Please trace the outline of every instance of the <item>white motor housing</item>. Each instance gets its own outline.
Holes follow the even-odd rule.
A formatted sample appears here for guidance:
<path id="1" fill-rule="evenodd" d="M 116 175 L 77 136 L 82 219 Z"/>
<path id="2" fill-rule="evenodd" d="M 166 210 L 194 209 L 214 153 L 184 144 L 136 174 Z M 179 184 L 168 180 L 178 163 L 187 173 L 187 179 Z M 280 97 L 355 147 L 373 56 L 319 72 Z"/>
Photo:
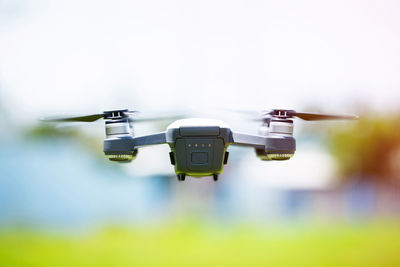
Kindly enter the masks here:
<path id="1" fill-rule="evenodd" d="M 277 138 L 272 140 L 270 144 L 267 144 L 265 152 L 264 150 L 256 149 L 256 153 L 259 158 L 263 160 L 287 160 L 294 156 L 295 148 L 295 140 L 293 137 L 293 121 L 286 119 L 276 119 L 274 118 L 267 122 L 262 125 L 259 129 L 258 134 L 262 136 L 274 137 L 275 135 Z"/>

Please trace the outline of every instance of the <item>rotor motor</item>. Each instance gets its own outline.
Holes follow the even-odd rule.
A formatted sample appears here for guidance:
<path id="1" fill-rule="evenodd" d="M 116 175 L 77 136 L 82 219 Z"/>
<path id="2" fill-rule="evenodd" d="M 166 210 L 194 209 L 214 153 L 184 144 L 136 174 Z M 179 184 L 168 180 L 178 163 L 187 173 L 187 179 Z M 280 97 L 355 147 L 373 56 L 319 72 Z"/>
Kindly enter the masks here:
<path id="1" fill-rule="evenodd" d="M 106 137 L 104 141 L 104 152 L 107 158 L 112 161 L 123 162 L 129 162 L 135 159 L 137 154 L 137 150 L 134 145 L 134 133 L 132 124 L 127 116 L 124 118 L 115 118 L 105 121 L 105 129 Z"/>
<path id="2" fill-rule="evenodd" d="M 295 140 L 293 137 L 293 121 L 289 119 L 283 118 L 276 118 L 266 118 L 263 124 L 259 129 L 258 134 L 262 136 L 271 137 L 278 137 L 274 139 L 269 138 L 268 140 L 272 140 L 266 145 L 267 150 L 260 149 L 256 149 L 256 153 L 259 158 L 263 160 L 287 160 L 294 156 L 295 148 Z"/>
<path id="3" fill-rule="evenodd" d="M 272 119 L 269 124 L 268 131 L 269 135 L 273 135 L 274 134 L 284 136 L 293 136 L 293 122 L 292 120 L 278 119 Z"/>

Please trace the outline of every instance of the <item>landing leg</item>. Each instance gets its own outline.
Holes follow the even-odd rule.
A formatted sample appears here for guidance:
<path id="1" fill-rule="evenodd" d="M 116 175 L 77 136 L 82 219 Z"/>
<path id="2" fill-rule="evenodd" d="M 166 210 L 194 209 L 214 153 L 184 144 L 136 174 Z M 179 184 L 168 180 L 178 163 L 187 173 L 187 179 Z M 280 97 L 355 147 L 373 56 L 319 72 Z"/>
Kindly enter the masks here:
<path id="1" fill-rule="evenodd" d="M 215 182 L 218 181 L 218 174 L 214 173 L 213 175 L 213 179 Z"/>
<path id="2" fill-rule="evenodd" d="M 177 175 L 178 181 L 185 181 L 185 179 L 186 175 L 184 174 L 179 174 Z"/>

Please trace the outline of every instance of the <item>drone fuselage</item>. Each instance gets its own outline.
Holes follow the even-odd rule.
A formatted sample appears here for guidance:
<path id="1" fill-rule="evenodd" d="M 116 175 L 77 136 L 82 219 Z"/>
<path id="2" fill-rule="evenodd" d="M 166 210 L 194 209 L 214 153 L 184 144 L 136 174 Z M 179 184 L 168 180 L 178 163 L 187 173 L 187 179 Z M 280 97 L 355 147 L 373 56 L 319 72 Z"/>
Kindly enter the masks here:
<path id="1" fill-rule="evenodd" d="M 170 155 L 170 160 L 180 180 L 184 180 L 186 176 L 198 177 L 213 176 L 215 181 L 223 170 L 228 161 L 229 154 L 227 150 L 229 145 L 237 145 L 253 147 L 258 157 L 263 160 L 287 160 L 293 156 L 295 149 L 295 139 L 289 134 L 281 129 L 277 132 L 269 133 L 265 136 L 233 132 L 230 127 L 222 121 L 210 119 L 191 118 L 176 121 L 169 126 L 165 132 L 137 137 L 133 136 L 133 128 L 127 126 L 128 122 L 127 119 L 125 122 L 117 120 L 106 122 L 106 138 L 104 142 L 104 153 L 110 160 L 120 162 L 129 162 L 135 159 L 138 148 L 143 146 L 161 144 L 168 144 L 171 150 Z"/>

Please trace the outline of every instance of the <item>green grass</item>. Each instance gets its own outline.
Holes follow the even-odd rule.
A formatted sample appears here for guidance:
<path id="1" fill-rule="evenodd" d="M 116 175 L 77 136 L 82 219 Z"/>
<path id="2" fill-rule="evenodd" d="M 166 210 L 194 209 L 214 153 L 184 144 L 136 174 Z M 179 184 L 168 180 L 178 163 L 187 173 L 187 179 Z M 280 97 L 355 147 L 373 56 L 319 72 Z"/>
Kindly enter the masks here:
<path id="1" fill-rule="evenodd" d="M 385 266 L 400 266 L 400 224 L 390 223 L 383 223 L 355 225 L 341 223 L 337 224 L 319 225 L 253 226 L 215 226 L 184 223 L 172 226 L 152 227 L 137 227 L 130 229 L 119 227 L 109 227 L 97 232 L 71 235 L 15 230 L 1 231 L 0 236 L 0 266 L 220 266 Z"/>

